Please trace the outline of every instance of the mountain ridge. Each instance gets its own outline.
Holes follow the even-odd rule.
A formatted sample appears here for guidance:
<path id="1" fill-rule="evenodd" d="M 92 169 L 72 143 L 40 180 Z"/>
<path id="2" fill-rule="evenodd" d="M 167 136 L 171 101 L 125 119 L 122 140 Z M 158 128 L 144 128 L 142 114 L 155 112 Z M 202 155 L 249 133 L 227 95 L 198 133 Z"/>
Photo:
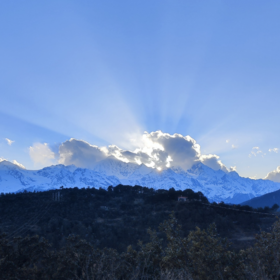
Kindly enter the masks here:
<path id="1" fill-rule="evenodd" d="M 200 162 L 193 165 L 190 169 L 186 171 L 178 167 L 173 166 L 161 171 L 148 167 L 143 164 L 126 163 L 117 159 L 107 158 L 97 163 L 92 169 L 83 168 L 72 165 L 54 165 L 37 170 L 27 170 L 7 161 L 0 162 L 0 193 L 15 192 L 26 190 L 29 191 L 40 191 L 59 188 L 59 186 L 84 188 L 82 187 L 106 188 L 111 185 L 115 186 L 119 184 L 130 185 L 139 185 L 157 189 L 168 189 L 173 188 L 177 190 L 191 189 L 195 191 L 201 191 L 212 201 L 221 201 L 238 204 L 255 197 L 280 189 L 280 183 L 260 179 L 256 180 L 240 177 L 236 171 L 227 172 L 220 170 L 214 170 Z"/>
<path id="2" fill-rule="evenodd" d="M 270 192 L 258 197 L 255 197 L 240 204 L 242 205 L 246 205 L 250 206 L 254 208 L 265 207 L 271 207 L 276 204 L 280 205 L 280 190 L 276 190 L 278 191 Z"/>

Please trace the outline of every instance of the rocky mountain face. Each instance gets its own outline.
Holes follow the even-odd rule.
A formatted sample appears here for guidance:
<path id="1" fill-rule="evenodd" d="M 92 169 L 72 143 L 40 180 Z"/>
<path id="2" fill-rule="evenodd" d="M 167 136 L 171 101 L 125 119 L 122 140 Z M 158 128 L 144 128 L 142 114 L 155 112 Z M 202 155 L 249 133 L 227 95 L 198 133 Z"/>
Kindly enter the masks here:
<path id="1" fill-rule="evenodd" d="M 201 163 L 194 164 L 192 168 L 186 171 L 178 167 L 172 167 L 162 171 L 150 168 L 143 164 L 126 163 L 113 158 L 107 158 L 95 164 L 97 165 L 92 169 L 79 168 L 72 165 L 70 166 L 58 165 L 47 167 L 40 170 L 26 170 L 7 161 L 0 162 L 0 193 L 24 191 L 40 191 L 62 187 L 82 187 L 106 188 L 111 185 L 115 186 L 119 184 L 133 185 L 139 185 L 157 189 L 166 189 L 173 188 L 177 190 L 181 190 L 189 188 L 195 191 L 201 191 L 211 201 L 223 201 L 229 203 L 239 203 L 280 189 L 280 183 L 276 183 L 268 180 L 254 180 L 247 178 L 240 177 L 237 172 L 225 172 L 221 170 L 216 171 Z"/>

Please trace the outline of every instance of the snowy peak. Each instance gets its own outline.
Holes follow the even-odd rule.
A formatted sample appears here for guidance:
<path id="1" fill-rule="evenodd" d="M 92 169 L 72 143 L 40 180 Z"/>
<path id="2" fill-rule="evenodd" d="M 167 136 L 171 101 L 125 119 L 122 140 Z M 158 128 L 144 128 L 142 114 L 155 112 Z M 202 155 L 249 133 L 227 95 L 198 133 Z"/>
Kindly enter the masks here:
<path id="1" fill-rule="evenodd" d="M 94 171 L 103 173 L 107 175 L 108 176 L 116 176 L 121 179 L 125 179 L 127 178 L 134 172 L 139 168 L 139 165 L 134 163 L 126 163 L 116 159 L 117 158 L 111 157 L 109 157 L 97 163 L 95 167 L 93 169 Z"/>
<path id="2" fill-rule="evenodd" d="M 214 170 L 200 162 L 199 162 L 195 164 L 187 171 L 187 172 L 198 177 L 207 179 L 213 177 L 220 178 L 226 174 L 228 174 L 227 173 L 221 170 Z"/>
<path id="3" fill-rule="evenodd" d="M 177 190 L 192 189 L 195 191 L 200 191 L 212 201 L 221 201 L 235 203 L 240 203 L 250 198 L 262 195 L 280 189 L 280 183 L 276 183 L 268 180 L 253 180 L 241 177 L 235 171 L 229 172 L 225 172 L 221 170 L 214 170 L 202 163 L 198 162 L 186 171 L 179 167 L 172 167 L 161 171 L 148 167 L 143 164 L 126 163 L 111 157 L 98 162 L 93 169 L 79 168 L 73 165 L 68 166 L 60 165 L 54 165 L 38 170 L 33 171 L 23 169 L 16 165 L 7 161 L 0 162 L 0 192 L 16 192 L 20 190 L 26 190 L 31 191 L 35 190 L 40 191 L 62 187 L 85 187 L 106 188 L 111 185 L 115 186 L 119 184 L 135 185 L 139 185 L 157 189 L 169 189 L 173 187 Z"/>
<path id="4" fill-rule="evenodd" d="M 185 172 L 181 167 L 177 166 L 171 166 L 170 169 L 176 173 L 179 174 L 185 173 Z"/>
<path id="5" fill-rule="evenodd" d="M 24 168 L 23 168 L 18 165 L 6 160 L 4 160 L 0 162 L 0 169 L 5 170 L 16 170 L 21 169 L 19 170 L 24 170 Z"/>
<path id="6" fill-rule="evenodd" d="M 208 167 L 207 166 L 200 162 L 196 163 L 187 171 L 191 174 L 198 175 L 199 177 L 199 175 L 212 173 L 214 170 Z"/>
<path id="7" fill-rule="evenodd" d="M 239 174 L 235 171 L 229 171 L 231 172 L 227 173 L 227 175 L 234 179 L 239 179 L 240 178 Z"/>

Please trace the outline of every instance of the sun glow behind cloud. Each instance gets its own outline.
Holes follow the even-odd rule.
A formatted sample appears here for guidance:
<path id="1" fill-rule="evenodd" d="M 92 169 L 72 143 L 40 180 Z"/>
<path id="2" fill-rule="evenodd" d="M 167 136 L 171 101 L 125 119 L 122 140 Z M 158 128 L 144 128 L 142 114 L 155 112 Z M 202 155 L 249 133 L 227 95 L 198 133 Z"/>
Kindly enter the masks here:
<path id="1" fill-rule="evenodd" d="M 183 135 L 191 135 L 202 148 L 199 154 L 220 156 L 214 164 L 221 160 L 227 166 L 238 166 L 238 171 L 245 176 L 255 175 L 263 177 L 279 163 L 279 153 L 275 148 L 279 142 L 279 134 L 275 133 L 275 119 L 279 119 L 279 77 L 277 76 L 280 40 L 276 38 L 279 4 L 271 3 L 264 6 L 245 4 L 234 1 L 227 5 L 221 2 L 216 5 L 195 3 L 187 1 L 165 1 L 159 5 L 150 1 L 148 12 L 143 1 L 130 3 L 111 1 L 110 5 L 101 1 L 77 2 L 63 0 L 58 3 L 53 1 L 39 2 L 35 6 L 30 2 L 20 3 L 15 7 L 4 0 L 0 22 L 8 27 L 1 30 L 3 55 L 0 66 L 2 75 L 1 91 L 7 93 L 1 96 L 0 113 L 11 115 L 25 121 L 15 125 L 6 119 L 1 128 L 4 135 L 16 140 L 14 144 L 7 142 L 2 156 L 10 159 L 20 153 L 19 161 L 31 166 L 31 162 L 22 151 L 37 141 L 54 145 L 72 137 L 96 144 L 104 155 L 113 155 L 126 163 L 132 161 L 154 167 L 158 165 L 167 167 L 179 163 L 187 167 L 192 160 L 184 160 L 173 151 L 155 146 L 163 143 L 144 143 L 142 137 L 143 131 L 164 130 L 172 135 L 177 132 Z M 238 17 L 239 24 L 224 19 L 231 17 L 233 11 L 242 11 Z M 255 164 L 250 173 L 247 167 L 253 159 Z M 250 148 L 260 145 L 262 153 Z M 49 162 L 57 163 L 57 158 L 49 158 Z M 70 159 L 71 155 L 64 154 L 66 160 Z M 261 23 L 258 18 L 267 15 Z M 262 162 L 269 157 L 271 162 Z M 112 143 L 117 146 L 109 148 Z M 111 150 L 106 154 L 105 148 Z"/>
<path id="2" fill-rule="evenodd" d="M 197 162 L 201 162 L 215 170 L 221 169 L 227 172 L 229 171 L 219 158 L 219 156 L 213 154 L 201 155 L 200 146 L 192 137 L 178 134 L 170 134 L 159 131 L 149 133 L 145 132 L 139 141 L 141 144 L 139 148 L 132 150 L 124 150 L 115 145 L 105 146 L 101 147 L 94 145 L 82 140 L 71 139 L 62 143 L 59 148 L 59 152 L 55 154 L 46 143 L 36 143 L 29 149 L 31 157 L 36 164 L 48 164 L 56 162 L 67 165 L 73 164 L 79 167 L 88 168 L 92 168 L 100 161 L 109 157 L 113 157 L 125 163 L 144 164 L 149 167 L 156 168 L 159 172 L 172 166 L 176 166 L 186 170 L 190 168 Z"/>
<path id="3" fill-rule="evenodd" d="M 125 59 L 116 65 L 108 57 L 102 46 L 97 42 L 95 33 L 88 36 L 90 31 L 83 22 L 77 21 L 77 28 L 80 40 L 74 42 L 68 37 L 67 51 L 73 52 L 72 45 L 85 51 L 75 53 L 70 62 L 77 67 L 67 69 L 61 68 L 63 64 L 63 53 L 58 52 L 59 60 L 61 62 L 49 77 L 52 82 L 47 82 L 32 69 L 33 79 L 32 88 L 27 88 L 25 96 L 25 107 L 18 102 L 13 112 L 31 122 L 52 130 L 81 139 L 91 140 L 91 136 L 98 136 L 103 145 L 107 143 L 113 143 L 120 147 L 137 153 L 138 149 L 154 160 L 144 163 L 154 168 L 163 153 L 159 143 L 153 142 L 149 139 L 142 139 L 142 132 L 146 129 L 152 130 L 169 128 L 167 131 L 175 131 L 181 121 L 186 118 L 185 113 L 187 107 L 190 113 L 189 122 L 193 127 L 199 127 L 195 120 L 202 120 L 207 113 L 201 106 L 190 106 L 191 103 L 197 104 L 196 95 L 191 92 L 197 81 L 197 76 L 203 64 L 203 55 L 207 48 L 206 44 L 196 52 L 187 54 L 183 59 L 187 62 L 194 54 L 195 58 L 186 72 L 174 65 L 170 64 L 170 60 L 162 54 L 161 60 L 162 64 L 158 69 L 158 75 L 156 79 L 150 75 L 151 73 L 147 67 L 142 68 L 146 71 L 140 71 L 143 62 L 131 60 L 128 64 Z M 64 79 L 57 79 L 56 73 L 64 69 Z M 164 162 L 167 168 L 174 159 L 171 155 L 169 159 Z M 128 160 L 124 157 L 118 154 L 115 148 L 115 156 L 124 161 Z M 135 61 L 135 72 L 131 73 L 130 66 Z M 207 41 L 211 38 L 207 35 L 204 39 Z M 142 162 L 140 158 L 136 158 L 137 162 Z M 155 150 L 162 152 L 151 153 Z M 205 129 L 210 131 L 212 127 Z"/>

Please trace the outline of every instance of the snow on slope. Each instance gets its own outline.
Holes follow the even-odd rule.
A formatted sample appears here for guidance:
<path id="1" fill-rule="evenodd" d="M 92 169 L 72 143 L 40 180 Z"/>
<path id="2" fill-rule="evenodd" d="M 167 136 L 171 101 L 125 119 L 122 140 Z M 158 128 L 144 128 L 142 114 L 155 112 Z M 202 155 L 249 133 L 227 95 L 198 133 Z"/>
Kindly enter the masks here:
<path id="1" fill-rule="evenodd" d="M 139 168 L 139 165 L 134 163 L 126 163 L 119 160 L 111 156 L 97 163 L 98 164 L 94 167 L 94 171 L 102 173 L 108 176 L 115 176 L 119 178 L 120 179 L 126 179 Z"/>
<path id="2" fill-rule="evenodd" d="M 101 173 L 92 170 L 80 168 L 73 166 L 69 166 L 59 165 L 47 167 L 37 171 L 34 171 L 22 169 L 15 165 L 9 162 L 0 162 L 0 192 L 2 193 L 22 191 L 24 190 L 31 191 L 35 190 L 40 191 L 59 188 L 60 186 L 69 187 L 87 187 L 89 186 L 97 188 L 106 188 L 110 185 L 117 185 L 121 182 L 114 176 L 107 176 Z"/>
<path id="3" fill-rule="evenodd" d="M 182 190 L 190 188 L 196 191 L 202 191 L 211 201 L 221 201 L 235 203 L 240 203 L 254 197 L 280 189 L 280 183 L 276 183 L 268 180 L 254 180 L 247 178 L 240 177 L 237 172 L 225 172 L 221 170 L 216 171 L 200 163 L 195 164 L 191 169 L 185 171 L 178 167 L 174 167 L 161 171 L 148 167 L 143 164 L 139 165 L 131 163 L 125 163 L 113 158 L 107 158 L 101 161 L 92 169 L 78 168 L 72 165 L 70 166 L 59 165 L 47 167 L 36 171 L 22 169 L 22 168 L 7 161 L 0 162 L 0 192 L 14 192 L 21 191 L 25 189 L 29 191 L 37 190 L 39 191 L 58 188 L 61 186 L 68 187 L 85 187 L 106 188 L 111 185 L 115 186 L 119 184 L 138 185 L 145 186 L 156 189 L 168 189 L 173 187 L 177 190 Z"/>

